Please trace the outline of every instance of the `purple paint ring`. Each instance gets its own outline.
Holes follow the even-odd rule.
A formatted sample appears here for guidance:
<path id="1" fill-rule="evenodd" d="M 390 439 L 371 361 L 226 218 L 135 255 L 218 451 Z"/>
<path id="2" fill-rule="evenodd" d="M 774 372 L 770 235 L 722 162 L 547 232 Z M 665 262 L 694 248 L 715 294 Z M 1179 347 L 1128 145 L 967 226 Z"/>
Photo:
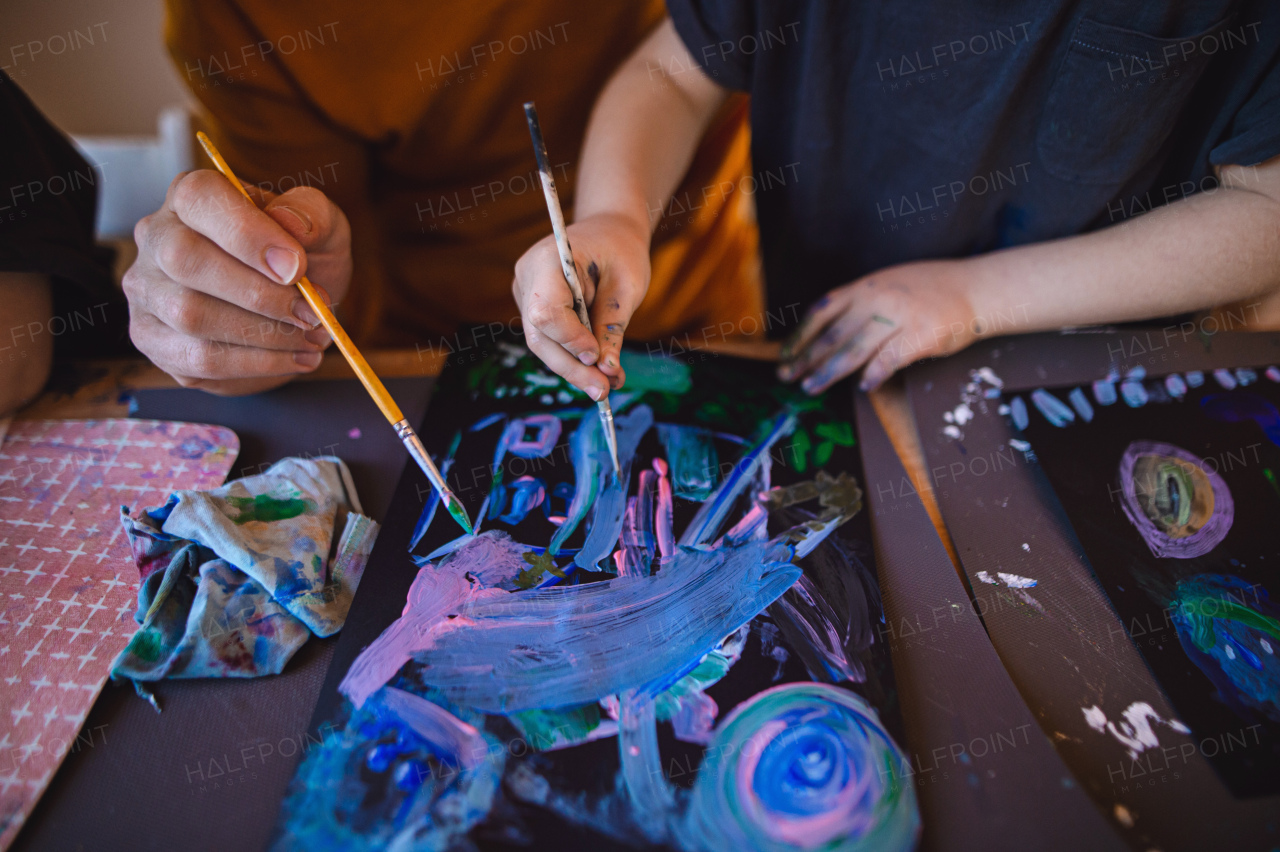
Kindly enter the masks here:
<path id="1" fill-rule="evenodd" d="M 1129 444 L 1120 460 L 1119 472 L 1123 510 L 1156 557 L 1188 559 L 1201 556 L 1209 552 L 1223 540 L 1230 529 L 1234 518 L 1234 503 L 1229 488 L 1220 476 L 1207 468 L 1203 459 L 1179 447 L 1167 443 L 1139 440 Z M 1196 532 L 1184 538 L 1171 538 L 1149 518 L 1138 501 L 1134 478 L 1135 465 L 1140 457 L 1149 455 L 1172 457 L 1196 467 L 1206 478 L 1212 489 L 1214 501 L 1211 515 Z"/>

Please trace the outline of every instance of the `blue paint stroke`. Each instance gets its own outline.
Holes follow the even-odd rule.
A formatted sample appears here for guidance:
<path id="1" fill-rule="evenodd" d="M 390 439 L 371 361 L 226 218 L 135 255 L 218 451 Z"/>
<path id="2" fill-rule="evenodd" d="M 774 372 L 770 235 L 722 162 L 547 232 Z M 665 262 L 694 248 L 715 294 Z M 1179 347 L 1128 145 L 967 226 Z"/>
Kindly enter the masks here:
<path id="1" fill-rule="evenodd" d="M 473 433 L 481 431 L 494 424 L 505 420 L 508 415 L 502 412 L 496 412 L 483 418 L 471 426 L 468 431 Z"/>
<path id="2" fill-rule="evenodd" d="M 1226 390 L 1231 390 L 1235 388 L 1237 384 L 1236 378 L 1228 369 L 1218 369 L 1213 371 L 1213 375 L 1215 379 L 1222 388 Z"/>
<path id="3" fill-rule="evenodd" d="M 1083 421 L 1087 423 L 1092 421 L 1094 414 L 1092 406 L 1089 402 L 1083 391 L 1078 387 L 1072 390 L 1069 395 L 1069 400 L 1075 410 L 1079 415 Z"/>
<path id="4" fill-rule="evenodd" d="M 1204 375 L 1202 371 L 1190 371 L 1185 374 L 1186 382 L 1190 388 L 1198 388 L 1202 386 L 1204 382 Z"/>
<path id="5" fill-rule="evenodd" d="M 858 660 L 849 660 L 845 652 L 845 641 L 836 625 L 838 619 L 831 607 L 820 594 L 807 575 L 801 577 L 786 596 L 779 599 L 775 608 L 781 611 L 774 616 L 780 620 L 784 618 L 803 634 L 809 647 L 820 662 L 824 671 L 810 671 L 811 678 L 820 679 L 823 673 L 833 684 L 846 681 L 864 682 L 867 674 Z"/>
<path id="6" fill-rule="evenodd" d="M 436 636 L 415 653 L 421 681 L 438 689 L 454 704 L 499 714 L 583 704 L 630 689 L 652 697 L 666 689 L 723 639 L 774 601 L 800 577 L 800 568 L 790 563 L 791 547 L 773 542 L 753 542 L 713 552 L 681 547 L 667 568 L 650 577 L 622 578 L 583 585 L 516 592 L 497 599 L 476 597 L 449 608 L 459 627 Z M 416 622 L 409 629 L 430 640 L 431 622 Z M 439 621 L 445 614 L 434 608 L 427 617 Z"/>
<path id="7" fill-rule="evenodd" d="M 921 826 L 910 764 L 879 721 L 877 712 L 852 692 L 823 684 L 799 683 L 777 686 L 760 693 L 735 708 L 719 726 L 700 767 L 681 834 L 682 845 L 712 852 L 741 852 L 746 849 L 778 852 L 806 849 L 906 852 L 916 846 Z"/>
<path id="8" fill-rule="evenodd" d="M 307 751 L 282 809 L 285 823 L 272 848 L 278 852 L 306 849 L 310 852 L 381 852 L 385 850 L 454 849 L 469 831 L 490 813 L 505 765 L 507 751 L 495 737 L 479 732 L 472 752 L 481 758 L 469 768 L 450 769 L 428 763 L 437 750 L 381 701 L 386 691 L 381 691 L 339 731 L 329 725 L 321 726 L 322 741 Z"/>
<path id="9" fill-rule="evenodd" d="M 1202 409 L 1206 415 L 1221 422 L 1236 423 L 1252 420 L 1260 428 L 1271 443 L 1280 446 L 1280 412 L 1275 405 L 1263 397 L 1249 392 L 1241 392 L 1229 394 L 1216 394 L 1205 396 L 1201 401 Z"/>
<path id="10" fill-rule="evenodd" d="M 673 787 L 667 780 L 661 764 L 661 757 L 657 740 L 656 719 L 653 701 L 650 696 L 629 689 L 620 698 L 619 739 L 619 750 L 622 775 L 629 798 L 636 813 L 636 821 L 643 829 L 651 842 L 659 842 L 666 838 L 669 830 L 668 821 L 674 810 L 675 798 Z"/>
<path id="11" fill-rule="evenodd" d="M 640 471 L 636 496 L 629 499 L 620 540 L 620 548 L 615 554 L 616 573 L 620 576 L 647 576 L 657 547 L 657 541 L 654 532 L 654 496 L 657 489 L 657 472 L 651 469 Z"/>
<path id="12" fill-rule="evenodd" d="M 1032 402 L 1049 423 L 1060 428 L 1075 420 L 1075 413 L 1053 394 L 1043 389 L 1035 389 L 1031 395 Z"/>
<path id="13" fill-rule="evenodd" d="M 433 488 L 428 496 L 427 501 L 414 529 L 408 548 L 411 553 L 425 534 L 435 516 L 439 503 L 439 493 Z M 455 455 L 461 440 L 462 434 L 459 430 L 452 439 L 444 460 L 439 467 L 440 473 L 446 480 L 453 465 Z"/>
<path id="14" fill-rule="evenodd" d="M 1257 381 L 1258 377 L 1255 370 L 1247 368 L 1236 368 L 1235 375 L 1240 387 L 1245 387 Z"/>
<path id="15" fill-rule="evenodd" d="M 513 526 L 522 522 L 528 513 L 542 504 L 546 496 L 545 484 L 541 479 L 525 475 L 517 479 L 504 489 L 509 499 L 504 500 L 506 512 L 498 516 L 498 520 Z"/>
<path id="16" fill-rule="evenodd" d="M 662 423 L 658 425 L 658 434 L 671 470 L 672 483 L 675 496 L 691 501 L 704 502 L 715 488 L 719 467 L 718 455 L 710 431 L 700 427 Z"/>
<path id="17" fill-rule="evenodd" d="M 621 533 L 626 508 L 631 468 L 638 445 L 643 436 L 653 426 L 653 411 L 648 405 L 639 405 L 629 413 L 615 416 L 618 455 L 620 470 L 618 475 L 614 476 L 610 465 L 596 464 L 596 475 L 601 479 L 596 488 L 600 495 L 592 507 L 590 528 L 582 547 L 574 561 L 575 565 L 587 571 L 600 571 L 599 562 L 609 556 Z M 597 458 L 606 453 L 602 430 L 597 428 L 593 434 L 599 437 L 600 444 L 596 449 Z"/>
<path id="18" fill-rule="evenodd" d="M 1176 399 L 1181 399 L 1187 392 L 1188 388 L 1184 379 L 1177 373 L 1169 374 L 1165 379 L 1165 387 L 1170 396 Z"/>
<path id="19" fill-rule="evenodd" d="M 1014 396 L 1010 401 L 1010 414 L 1014 427 L 1019 431 L 1023 431 L 1029 426 L 1029 418 L 1027 409 L 1024 401 L 1021 396 Z"/>
<path id="20" fill-rule="evenodd" d="M 1259 714 L 1280 721 L 1280 624 L 1280 609 L 1270 600 L 1265 588 L 1233 576 L 1206 574 L 1180 580 L 1172 605 L 1173 621 L 1183 648 L 1191 659 L 1214 684 L 1221 699 L 1245 720 L 1252 720 Z"/>
<path id="21" fill-rule="evenodd" d="M 1149 400 L 1149 396 L 1147 391 L 1143 384 L 1139 381 L 1126 381 L 1120 385 L 1121 395 L 1127 405 L 1132 408 L 1137 408 L 1146 404 Z"/>
<path id="22" fill-rule="evenodd" d="M 432 639 L 431 631 L 457 628 L 449 617 L 472 599 L 508 598 L 502 586 L 509 585 L 518 572 L 529 567 L 523 556 L 531 550 L 500 531 L 488 531 L 470 537 L 437 565 L 427 565 L 420 569 L 409 591 L 402 615 L 363 651 L 348 670 L 338 689 L 358 707 L 362 707 L 368 697 L 389 681 L 410 658 L 413 651 Z"/>
<path id="23" fill-rule="evenodd" d="M 1114 404 L 1117 400 L 1116 388 L 1114 382 L 1107 380 L 1099 380 L 1093 382 L 1092 387 L 1094 397 L 1096 402 L 1102 406 L 1108 406 Z"/>
<path id="24" fill-rule="evenodd" d="M 674 736 L 679 740 L 705 746 L 709 743 L 719 711 L 718 704 L 704 691 L 724 677 L 735 663 L 740 659 L 750 631 L 749 623 L 722 640 L 719 646 L 704 656 L 695 667 L 655 699 L 654 708 L 658 721 L 670 721 Z"/>
<path id="25" fill-rule="evenodd" d="M 564 543 L 586 516 L 589 509 L 596 501 L 601 483 L 601 471 L 604 466 L 601 449 L 605 445 L 601 425 L 598 417 L 583 417 L 578 427 L 569 439 L 570 457 L 575 474 L 574 492 L 569 504 L 564 520 L 552 537 L 548 549 L 552 556 L 557 555 Z"/>
<path id="26" fill-rule="evenodd" d="M 398 719 L 421 737 L 430 747 L 434 756 L 454 766 L 473 769 L 480 765 L 485 758 L 488 747 L 479 730 L 431 701 L 408 692 L 388 686 L 379 691 L 370 703 L 389 717 Z"/>
<path id="27" fill-rule="evenodd" d="M 777 416 L 768 432 L 761 441 L 742 456 L 709 499 L 703 504 L 680 538 L 679 544 L 686 547 L 712 542 L 738 497 L 760 468 L 770 463 L 769 453 L 774 444 L 783 437 L 792 433 L 797 425 L 796 415 L 789 411 L 784 411 Z"/>

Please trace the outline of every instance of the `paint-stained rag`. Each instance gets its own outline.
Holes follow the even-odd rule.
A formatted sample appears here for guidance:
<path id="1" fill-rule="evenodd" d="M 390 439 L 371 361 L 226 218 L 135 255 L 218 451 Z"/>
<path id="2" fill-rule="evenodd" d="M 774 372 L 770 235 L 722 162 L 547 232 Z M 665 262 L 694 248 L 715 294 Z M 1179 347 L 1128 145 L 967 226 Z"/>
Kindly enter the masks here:
<path id="1" fill-rule="evenodd" d="M 122 522 L 141 578 L 135 618 L 142 626 L 113 663 L 112 676 L 148 682 L 169 677 L 250 677 L 278 673 L 311 633 L 325 637 L 341 629 L 379 527 L 363 514 L 347 467 L 336 456 L 311 459 L 287 458 L 257 475 L 243 478 L 211 491 L 177 491 L 162 505 L 131 514 L 122 506 Z"/>

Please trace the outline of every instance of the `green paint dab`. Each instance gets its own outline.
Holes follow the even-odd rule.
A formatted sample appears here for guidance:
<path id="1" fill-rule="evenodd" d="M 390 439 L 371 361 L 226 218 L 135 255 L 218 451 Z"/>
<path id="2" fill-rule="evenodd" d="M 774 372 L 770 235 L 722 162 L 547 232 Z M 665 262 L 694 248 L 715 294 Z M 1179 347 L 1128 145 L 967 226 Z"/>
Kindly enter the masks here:
<path id="1" fill-rule="evenodd" d="M 302 497 L 286 498 L 276 498 L 265 494 L 252 497 L 225 497 L 226 502 L 239 512 L 232 520 L 238 525 L 254 521 L 263 522 L 273 522 L 293 518 L 316 509 L 315 503 Z"/>

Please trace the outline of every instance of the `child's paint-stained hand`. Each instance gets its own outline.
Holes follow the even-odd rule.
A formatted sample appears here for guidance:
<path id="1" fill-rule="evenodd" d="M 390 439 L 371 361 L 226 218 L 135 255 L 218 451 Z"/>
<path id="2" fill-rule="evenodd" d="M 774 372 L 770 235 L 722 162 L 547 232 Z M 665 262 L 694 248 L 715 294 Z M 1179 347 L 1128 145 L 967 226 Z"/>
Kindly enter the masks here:
<path id="1" fill-rule="evenodd" d="M 629 321 L 646 294 L 650 277 L 649 236 L 623 217 L 601 213 L 570 225 L 566 231 L 592 324 L 591 332 L 582 325 L 575 311 L 573 298 L 563 273 L 554 239 L 549 235 L 531 247 L 516 263 L 512 292 L 520 310 L 528 346 L 550 369 L 598 401 L 626 382 L 619 355 Z"/>
<path id="2" fill-rule="evenodd" d="M 803 390 L 816 395 L 843 378 L 862 368 L 861 390 L 873 390 L 897 370 L 917 360 L 950 354 L 964 348 L 988 331 L 973 310 L 971 292 L 974 285 L 972 267 L 962 260 L 939 260 L 908 263 L 886 268 L 831 291 L 811 307 L 795 335 L 784 346 L 778 374 L 783 381 L 801 380 Z"/>
<path id="3" fill-rule="evenodd" d="M 134 230 L 139 256 L 122 281 L 130 309 L 130 336 L 139 350 L 183 385 L 222 394 L 252 393 L 279 385 L 293 376 L 317 368 L 330 338 L 294 285 L 305 273 L 331 304 L 345 297 L 352 274 L 350 227 L 343 212 L 317 188 L 299 187 L 279 195 L 247 187 L 255 202 L 250 204 L 225 177 L 210 169 L 179 174 L 171 184 L 162 208 L 141 220 Z"/>

